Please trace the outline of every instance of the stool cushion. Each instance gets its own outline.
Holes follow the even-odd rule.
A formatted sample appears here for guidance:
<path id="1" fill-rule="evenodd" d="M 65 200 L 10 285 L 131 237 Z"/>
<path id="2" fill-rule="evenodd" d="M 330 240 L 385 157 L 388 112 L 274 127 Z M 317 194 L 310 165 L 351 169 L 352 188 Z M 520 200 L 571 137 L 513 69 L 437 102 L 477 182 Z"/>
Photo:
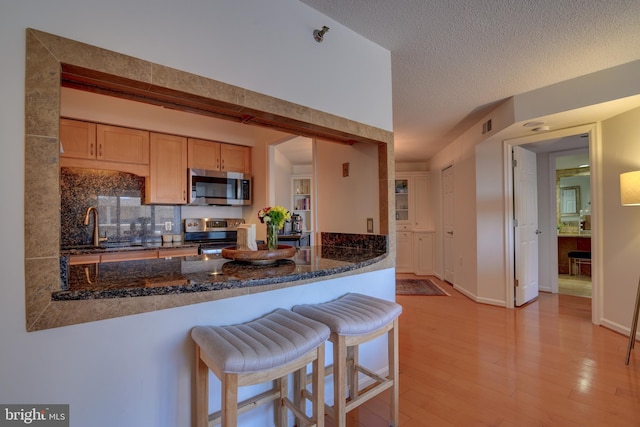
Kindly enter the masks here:
<path id="1" fill-rule="evenodd" d="M 388 324 L 398 317 L 402 311 L 402 307 L 394 302 L 356 293 L 349 293 L 337 299 L 326 303 L 298 305 L 293 307 L 292 311 L 326 324 L 334 334 L 347 336 L 358 336 L 374 331 Z"/>
<path id="2" fill-rule="evenodd" d="M 591 259 L 591 252 L 587 251 L 573 251 L 568 253 L 568 257 L 571 258 L 587 259 Z"/>
<path id="3" fill-rule="evenodd" d="M 247 323 L 229 326 L 197 326 L 192 329 L 191 334 L 192 338 L 209 357 L 213 359 L 223 372 L 230 373 L 243 373 L 260 371 L 280 366 L 295 360 L 313 350 L 326 341 L 330 333 L 329 329 L 324 324 L 314 321 L 289 310 L 279 309 L 263 317 Z"/>

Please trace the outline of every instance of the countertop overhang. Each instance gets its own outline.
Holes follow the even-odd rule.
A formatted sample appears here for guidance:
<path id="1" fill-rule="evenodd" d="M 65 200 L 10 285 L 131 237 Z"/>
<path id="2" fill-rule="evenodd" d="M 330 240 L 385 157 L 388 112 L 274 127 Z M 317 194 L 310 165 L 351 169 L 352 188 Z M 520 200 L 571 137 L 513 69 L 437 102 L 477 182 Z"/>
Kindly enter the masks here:
<path id="1" fill-rule="evenodd" d="M 205 255 L 95 264 L 64 265 L 66 257 L 61 257 L 61 268 L 66 269 L 67 276 L 61 290 L 52 293 L 52 301 L 58 301 L 121 298 L 143 296 L 183 294 L 244 288 L 307 280 L 334 275 L 358 269 L 378 262 L 387 257 L 387 251 L 381 249 L 334 246 L 315 246 L 298 248 L 294 257 L 290 259 L 280 260 L 273 264 L 265 265 L 258 265 L 229 260 L 216 256 L 212 257 Z"/>

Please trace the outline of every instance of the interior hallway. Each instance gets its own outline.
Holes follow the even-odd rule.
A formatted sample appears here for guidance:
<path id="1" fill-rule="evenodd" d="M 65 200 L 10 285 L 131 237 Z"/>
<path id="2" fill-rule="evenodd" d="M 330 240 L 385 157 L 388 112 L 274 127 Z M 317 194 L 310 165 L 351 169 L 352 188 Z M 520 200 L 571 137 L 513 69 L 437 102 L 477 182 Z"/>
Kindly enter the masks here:
<path id="1" fill-rule="evenodd" d="M 565 274 L 560 274 L 558 277 L 558 292 L 561 294 L 578 296 L 591 298 L 592 294 L 592 286 L 591 277 L 586 275 L 576 275 L 572 276 Z"/>
<path id="2" fill-rule="evenodd" d="M 451 297 L 398 296 L 397 301 L 404 307 L 400 320 L 400 407 L 402 427 L 431 426 L 576 426 L 640 426 L 640 346 L 635 346 L 629 366 L 624 364 L 628 338 L 605 328 L 591 325 L 591 299 L 559 294 L 541 293 L 537 300 L 523 307 L 513 310 L 476 303 L 454 290 L 452 286 L 435 279 L 449 293 Z M 360 419 L 350 413 L 350 426 L 388 427 L 387 392 L 356 410 Z"/>

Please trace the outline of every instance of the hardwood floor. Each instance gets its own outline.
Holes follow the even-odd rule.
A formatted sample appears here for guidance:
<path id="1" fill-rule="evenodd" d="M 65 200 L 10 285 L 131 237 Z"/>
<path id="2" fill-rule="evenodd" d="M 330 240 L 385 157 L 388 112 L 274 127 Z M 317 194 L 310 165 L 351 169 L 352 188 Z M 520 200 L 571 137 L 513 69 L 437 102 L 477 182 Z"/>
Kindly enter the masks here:
<path id="1" fill-rule="evenodd" d="M 400 320 L 400 410 L 402 427 L 431 426 L 640 426 L 640 344 L 633 350 L 630 365 L 624 365 L 628 338 L 607 329 L 590 324 L 590 298 L 542 293 L 537 300 L 521 308 L 512 310 L 475 303 L 456 291 L 450 285 L 435 279 L 450 293 L 451 297 L 398 296 L 397 301 L 404 307 Z M 388 391 L 349 414 L 349 426 L 376 427 L 388 426 Z M 327 427 L 333 425 L 327 417 Z"/>

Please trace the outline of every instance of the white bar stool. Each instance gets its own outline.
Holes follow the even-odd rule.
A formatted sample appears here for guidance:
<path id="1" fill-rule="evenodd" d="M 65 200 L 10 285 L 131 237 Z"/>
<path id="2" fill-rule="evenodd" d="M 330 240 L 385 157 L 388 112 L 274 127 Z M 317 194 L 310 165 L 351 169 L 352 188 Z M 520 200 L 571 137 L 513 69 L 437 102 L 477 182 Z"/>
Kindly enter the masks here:
<path id="1" fill-rule="evenodd" d="M 390 427 L 399 427 L 399 389 L 398 378 L 399 374 L 398 341 L 398 318 L 402 311 L 402 306 L 393 302 L 355 293 L 349 293 L 333 301 L 317 304 L 293 306 L 292 311 L 326 324 L 331 330 L 329 340 L 333 345 L 333 366 L 326 369 L 328 373 L 333 372 L 334 394 L 333 406 L 325 405 L 325 412 L 332 417 L 338 427 L 346 427 L 346 414 L 378 394 L 391 388 L 390 409 Z M 358 358 L 358 346 L 386 333 L 388 337 L 388 362 L 389 372 L 387 377 L 382 377 L 360 365 Z M 376 384 L 360 394 L 358 380 L 359 372 L 374 380 Z M 347 400 L 347 387 L 349 391 Z"/>
<path id="2" fill-rule="evenodd" d="M 224 427 L 237 427 L 237 416 L 259 405 L 274 401 L 274 417 L 276 426 L 283 427 L 287 425 L 287 409 L 292 411 L 301 425 L 324 427 L 324 346 L 330 332 L 327 326 L 286 309 L 278 309 L 260 318 L 244 324 L 228 326 L 197 326 L 192 329 L 191 335 L 196 345 L 196 384 L 195 407 L 196 427 L 206 427 L 220 423 Z M 222 381 L 222 410 L 209 415 L 208 403 L 209 397 L 209 369 Z M 305 375 L 308 363 L 312 363 L 312 387 L 310 393 L 306 388 L 306 383 L 294 392 L 296 405 L 288 397 L 288 374 Z M 272 389 L 239 403 L 238 402 L 238 387 L 263 383 L 270 381 L 275 381 Z M 312 404 L 312 415 L 308 417 L 305 410 L 307 398 Z"/>

